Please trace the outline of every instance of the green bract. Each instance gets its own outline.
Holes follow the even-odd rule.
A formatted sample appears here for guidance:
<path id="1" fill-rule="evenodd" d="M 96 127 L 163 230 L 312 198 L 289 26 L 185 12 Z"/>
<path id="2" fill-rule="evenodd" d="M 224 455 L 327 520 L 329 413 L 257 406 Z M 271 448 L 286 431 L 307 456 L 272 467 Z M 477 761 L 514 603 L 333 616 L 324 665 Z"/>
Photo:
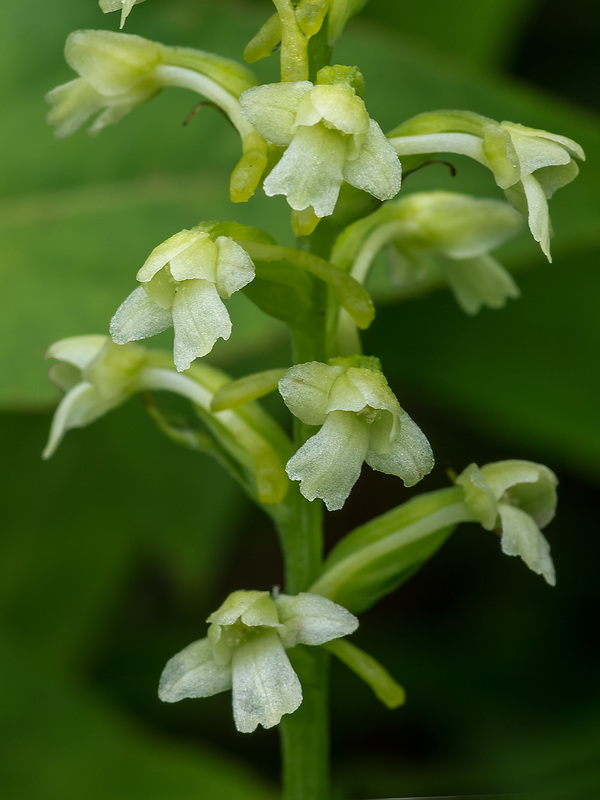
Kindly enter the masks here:
<path id="1" fill-rule="evenodd" d="M 550 238 L 552 234 L 547 201 L 557 189 L 571 182 L 578 175 L 578 167 L 573 158 L 586 159 L 581 147 L 569 138 L 505 121 L 500 123 L 472 112 L 456 111 L 439 111 L 419 115 L 401 125 L 389 134 L 390 141 L 398 155 L 426 154 L 444 152 L 468 155 L 489 168 L 511 204 L 528 219 L 530 230 L 550 261 Z"/>
<path id="2" fill-rule="evenodd" d="M 134 5 L 146 1 L 144 0 L 99 0 L 99 6 L 104 13 L 108 13 L 117 10 L 121 10 L 120 28 L 122 28 Z"/>
<path id="3" fill-rule="evenodd" d="M 193 642 L 168 661 L 160 679 L 159 698 L 166 702 L 175 702 L 187 698 L 203 698 L 231 689 L 235 725 L 240 732 L 253 732 L 259 724 L 268 729 L 279 723 L 283 715 L 293 713 L 302 702 L 302 686 L 285 652 L 298 644 L 319 645 L 352 633 L 358 626 L 358 620 L 344 608 L 321 596 L 305 593 L 294 596 L 279 594 L 272 597 L 265 591 L 235 591 L 207 620 L 210 624 L 206 638 Z"/>
<path id="4" fill-rule="evenodd" d="M 213 237 L 204 230 L 193 229 L 178 232 L 156 248 L 136 275 L 141 285 L 123 302 L 112 319 L 110 330 L 114 341 L 119 344 L 150 337 L 165 330 L 173 325 L 175 333 L 174 342 L 174 361 L 178 371 L 188 370 L 193 359 L 209 354 L 218 338 L 228 339 L 231 332 L 231 320 L 221 298 L 228 298 L 235 292 L 247 285 L 254 277 L 254 265 L 246 251 L 231 238 L 224 236 Z"/>
<path id="5" fill-rule="evenodd" d="M 248 90 L 240 97 L 242 114 L 267 141 L 286 149 L 280 160 L 264 181 L 263 188 L 268 196 L 284 194 L 290 206 L 298 212 L 312 207 L 317 217 L 326 217 L 333 212 L 343 180 L 381 200 L 390 199 L 399 191 L 401 182 L 401 167 L 394 151 L 377 124 L 369 116 L 363 101 L 349 82 L 329 83 L 332 72 L 356 74 L 351 68 L 337 67 L 320 71 L 321 82 L 316 85 L 307 80 L 262 85 Z"/>
<path id="6" fill-rule="evenodd" d="M 540 530 L 554 517 L 556 505 L 556 492 L 557 478 L 551 470 L 542 465 L 526 461 L 508 460 L 487 465 L 481 468 L 474 464 L 469 465 L 455 481 L 464 488 L 465 497 L 464 502 L 476 521 L 488 530 L 498 529 L 501 533 L 502 551 L 508 555 L 520 556 L 530 569 L 543 576 L 549 584 L 555 585 L 555 572 L 548 543 Z"/>
<path id="7" fill-rule="evenodd" d="M 305 424 L 323 426 L 295 454 L 288 462 L 286 469 L 291 479 L 300 481 L 300 491 L 308 499 L 322 498 L 329 510 L 338 510 L 342 507 L 359 475 L 364 460 L 375 470 L 401 477 L 407 487 L 414 485 L 433 468 L 433 455 L 428 441 L 420 429 L 402 409 L 381 372 L 368 368 L 329 365 L 315 361 L 293 366 L 279 383 L 279 390 L 289 410 Z"/>
<path id="8" fill-rule="evenodd" d="M 391 245 L 389 252 L 393 268 L 391 278 L 395 286 L 401 289 L 412 289 L 443 281 L 448 283 L 461 307 L 468 313 L 476 313 L 483 306 L 498 308 L 504 305 L 507 298 L 519 296 L 518 289 L 511 276 L 489 253 L 521 229 L 521 216 L 506 202 L 477 198 L 450 192 L 435 191 L 412 194 L 388 204 L 369 216 L 349 226 L 339 238 L 334 248 L 332 260 L 362 283 L 375 257 L 384 246 Z"/>

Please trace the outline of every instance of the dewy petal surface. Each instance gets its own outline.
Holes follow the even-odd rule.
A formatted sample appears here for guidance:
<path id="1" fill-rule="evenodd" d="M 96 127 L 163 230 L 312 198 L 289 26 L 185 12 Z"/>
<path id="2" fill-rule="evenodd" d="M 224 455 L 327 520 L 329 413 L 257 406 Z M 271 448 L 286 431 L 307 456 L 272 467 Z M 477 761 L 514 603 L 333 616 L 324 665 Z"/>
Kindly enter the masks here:
<path id="1" fill-rule="evenodd" d="M 178 371 L 183 371 L 189 368 L 193 359 L 209 354 L 218 338 L 228 339 L 231 332 L 231 323 L 229 315 L 213 283 L 202 279 L 183 281 L 178 287 L 173 306 L 173 324 L 175 332 L 174 343 L 174 362 Z"/>
<path id="2" fill-rule="evenodd" d="M 319 595 L 308 593 L 300 593 L 295 596 L 280 594 L 274 599 L 279 615 L 279 620 L 285 627 L 285 632 L 279 632 L 285 649 L 291 648 L 299 643 L 310 645 L 318 645 L 353 633 L 358 628 L 358 619 L 346 609 L 330 600 Z"/>
<path id="3" fill-rule="evenodd" d="M 333 213 L 343 178 L 342 170 L 346 156 L 347 143 L 341 133 L 327 128 L 321 123 L 311 127 L 300 127 L 281 159 L 265 180 L 263 186 L 265 193 L 269 196 L 282 194 L 286 196 L 289 204 L 294 210 L 301 211 L 312 206 L 317 217 L 324 217 Z"/>
<path id="4" fill-rule="evenodd" d="M 329 413 L 321 429 L 302 446 L 288 462 L 286 470 L 291 480 L 300 480 L 300 491 L 308 500 L 323 499 L 329 511 L 341 509 L 352 488 L 359 477 L 369 444 L 369 423 L 352 412 L 336 411 Z"/>
<path id="5" fill-rule="evenodd" d="M 356 158 L 346 160 L 343 169 L 343 178 L 354 187 L 367 192 L 381 200 L 391 199 L 399 192 L 401 185 L 401 165 L 396 152 L 375 121 L 370 119 L 368 131 L 365 135 Z"/>
<path id="6" fill-rule="evenodd" d="M 313 84 L 308 81 L 299 81 L 268 84 L 251 88 L 242 93 L 240 101 L 242 115 L 250 122 L 261 136 L 268 141 L 279 146 L 286 146 L 290 144 L 294 136 L 293 129 L 299 104 L 304 96 L 313 89 Z"/>
<path id="7" fill-rule="evenodd" d="M 405 486 L 409 487 L 414 485 L 430 472 L 434 465 L 434 459 L 432 449 L 425 435 L 408 414 L 404 413 L 401 418 L 399 432 L 394 440 L 388 453 L 378 453 L 371 449 L 367 452 L 365 460 L 372 468 L 383 473 L 395 475 L 403 480 Z"/>
<path id="8" fill-rule="evenodd" d="M 124 344 L 131 341 L 135 341 L 151 337 L 169 328 L 172 324 L 172 315 L 171 310 L 162 308 L 151 300 L 143 287 L 137 287 L 125 300 L 117 310 L 110 323 L 110 332 L 114 342 L 118 344 Z"/>
<path id="9" fill-rule="evenodd" d="M 241 289 L 252 281 L 255 275 L 255 271 L 253 261 L 245 250 L 230 237 L 221 236 L 216 239 L 218 251 L 218 257 L 216 275 L 216 284 L 220 297 L 229 298 L 232 294 Z"/>
<path id="10" fill-rule="evenodd" d="M 232 674 L 233 710 L 236 727 L 240 732 L 253 732 L 259 724 L 266 728 L 270 728 L 278 724 L 284 714 L 293 713 L 302 702 L 302 689 L 299 680 L 290 663 L 279 637 L 275 631 L 266 630 L 244 639 L 235 649 L 232 662 Z"/>
<path id="11" fill-rule="evenodd" d="M 208 639 L 204 638 L 189 645 L 169 660 L 166 665 L 161 676 L 159 686 L 159 698 L 165 702 L 176 702 L 185 698 L 197 698 L 208 697 L 227 690 L 232 687 L 231 667 L 216 664 L 213 659 L 211 646 Z"/>

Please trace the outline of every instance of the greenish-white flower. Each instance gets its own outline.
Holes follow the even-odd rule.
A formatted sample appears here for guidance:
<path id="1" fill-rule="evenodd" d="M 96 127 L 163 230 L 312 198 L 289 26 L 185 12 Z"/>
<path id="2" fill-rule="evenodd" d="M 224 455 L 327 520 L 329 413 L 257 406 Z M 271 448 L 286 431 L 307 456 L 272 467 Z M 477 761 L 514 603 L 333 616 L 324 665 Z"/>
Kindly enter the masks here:
<path id="1" fill-rule="evenodd" d="M 474 464 L 469 465 L 455 481 L 464 488 L 464 503 L 477 521 L 487 530 L 498 530 L 501 534 L 501 548 L 506 555 L 520 556 L 530 569 L 543 576 L 549 584 L 555 585 L 555 572 L 549 545 L 541 531 L 555 515 L 557 478 L 554 473 L 543 465 L 526 461 L 508 460 L 487 465 L 481 468 Z"/>
<path id="2" fill-rule="evenodd" d="M 87 425 L 123 403 L 139 389 L 139 377 L 146 361 L 146 351 L 141 347 L 134 345 L 119 347 L 110 341 L 109 337 L 101 335 L 88 335 L 65 339 L 57 342 L 48 349 L 47 358 L 56 358 L 60 362 L 52 366 L 49 373 L 51 379 L 65 394 L 54 415 L 49 438 L 43 457 L 48 458 L 53 454 L 66 432 L 70 429 Z"/>
<path id="3" fill-rule="evenodd" d="M 267 141 L 286 149 L 280 160 L 264 181 L 263 188 L 267 195 L 285 195 L 290 206 L 299 212 L 311 207 L 318 218 L 333 214 L 341 185 L 344 181 L 382 200 L 393 198 L 401 187 L 401 168 L 397 156 L 376 122 L 370 118 L 363 101 L 356 91 L 356 72 L 343 67 L 329 67 L 320 71 L 315 85 L 309 81 L 291 81 L 252 87 L 240 96 L 242 114 Z"/>
<path id="4" fill-rule="evenodd" d="M 272 596 L 266 591 L 236 591 L 230 595 L 219 609 L 208 617 L 209 627 L 207 636 L 189 645 L 169 660 L 160 678 L 159 697 L 166 702 L 176 702 L 185 698 L 203 698 L 231 689 L 234 719 L 237 730 L 251 733 L 259 724 L 268 729 L 278 724 L 283 715 L 295 712 L 302 702 L 302 687 L 285 651 L 299 644 L 320 645 L 352 633 L 358 626 L 358 619 L 344 608 L 319 595 L 303 593 L 293 596 L 282 594 Z"/>
<path id="5" fill-rule="evenodd" d="M 163 61 L 160 45 L 138 36 L 107 31 L 83 30 L 74 32 L 68 37 L 65 47 L 65 57 L 68 64 L 81 76 L 48 92 L 46 98 L 53 107 L 47 116 L 48 122 L 56 126 L 55 132 L 58 139 L 69 136 L 94 116 L 98 115 L 90 128 L 90 133 L 97 133 L 106 126 L 117 122 L 135 107 L 146 102 L 159 92 L 162 86 L 156 75 L 156 69 Z"/>
<path id="6" fill-rule="evenodd" d="M 412 486 L 433 468 L 434 459 L 429 442 L 420 429 L 401 407 L 382 373 L 376 368 L 325 364 L 317 361 L 293 366 L 279 382 L 279 390 L 290 411 L 307 425 L 321 426 L 319 431 L 307 440 L 287 463 L 286 470 L 291 479 L 300 481 L 300 491 L 308 499 L 322 498 L 329 510 L 338 510 L 342 507 L 359 475 L 364 461 L 375 470 L 400 477 L 406 486 Z"/>
<path id="7" fill-rule="evenodd" d="M 120 29 L 122 28 L 134 5 L 146 1 L 144 0 L 99 0 L 99 6 L 104 13 L 107 13 L 119 10 L 121 11 Z"/>
<path id="8" fill-rule="evenodd" d="M 522 218 L 507 202 L 441 191 L 414 193 L 387 204 L 373 214 L 350 225 L 338 239 L 331 259 L 362 283 L 373 261 L 381 249 L 388 245 L 392 268 L 391 279 L 398 288 L 410 290 L 443 281 L 449 285 L 461 307 L 468 313 L 476 313 L 483 306 L 498 308 L 504 305 L 507 298 L 519 296 L 518 289 L 512 277 L 489 253 L 521 230 Z"/>
<path id="9" fill-rule="evenodd" d="M 222 300 L 247 285 L 254 277 L 254 264 L 244 249 L 229 237 L 219 236 L 214 239 L 204 230 L 193 229 L 178 232 L 156 248 L 136 275 L 141 286 L 134 290 L 118 309 L 111 322 L 110 331 L 114 341 L 119 344 L 151 337 L 174 326 L 174 362 L 179 372 L 188 369 L 193 360 L 209 353 L 219 338 L 228 339 L 231 332 L 231 319 Z"/>
<path id="10" fill-rule="evenodd" d="M 471 112 L 455 111 L 440 111 L 422 114 L 404 123 L 389 134 L 390 141 L 399 156 L 432 153 L 455 153 L 470 156 L 490 169 L 498 186 L 503 189 L 509 202 L 528 219 L 530 230 L 550 261 L 550 239 L 552 234 L 547 201 L 556 190 L 569 183 L 577 176 L 579 169 L 574 159 L 586 159 L 581 147 L 569 138 L 507 121 L 499 122 Z"/>

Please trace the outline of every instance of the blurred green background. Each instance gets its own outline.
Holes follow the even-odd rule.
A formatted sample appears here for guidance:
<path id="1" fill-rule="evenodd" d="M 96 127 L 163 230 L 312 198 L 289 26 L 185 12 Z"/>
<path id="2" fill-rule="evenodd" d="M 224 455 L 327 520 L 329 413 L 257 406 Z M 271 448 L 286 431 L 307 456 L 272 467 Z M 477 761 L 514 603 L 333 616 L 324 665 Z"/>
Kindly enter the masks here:
<path id="1" fill-rule="evenodd" d="M 204 619 L 233 588 L 267 588 L 281 581 L 281 562 L 271 526 L 213 464 L 164 440 L 143 412 L 139 398 L 86 429 L 70 433 L 50 463 L 39 460 L 58 393 L 47 381 L 43 352 L 57 338 L 106 330 L 109 317 L 134 286 L 134 274 L 154 245 L 202 219 L 232 219 L 265 227 L 282 243 L 292 241 L 285 203 L 258 195 L 246 206 L 231 206 L 226 185 L 239 148 L 235 133 L 208 107 L 182 126 L 197 100 L 182 90 L 166 92 L 93 140 L 81 133 L 58 143 L 45 123 L 44 92 L 74 77 L 62 58 L 63 41 L 73 28 L 118 27 L 117 15 L 102 16 L 94 0 L 33 0 L 0 5 L 2 123 L 0 127 L 1 437 L 4 464 L 0 572 L 1 631 L 0 784 L 5 800 L 160 799 L 179 795 L 228 799 L 274 798 L 279 766 L 276 731 L 235 734 L 228 695 L 166 707 L 156 699 L 156 682 L 167 657 L 205 632 Z M 559 578 L 553 591 L 514 559 L 504 559 L 493 536 L 466 525 L 419 575 L 365 617 L 354 640 L 386 664 L 407 689 L 407 707 L 387 712 L 352 675 L 333 665 L 333 762 L 339 798 L 542 790 L 544 797 L 600 798 L 600 716 L 597 566 L 600 560 L 597 502 L 600 473 L 600 272 L 600 120 L 598 116 L 598 5 L 550 0 L 422 0 L 418 5 L 372 0 L 339 45 L 336 61 L 359 64 L 366 78 L 366 105 L 385 130 L 423 110 L 461 107 L 569 136 L 581 143 L 589 156 L 579 179 L 552 200 L 554 263 L 550 266 L 526 235 L 504 250 L 500 259 L 515 270 L 523 296 L 502 311 L 465 318 L 445 292 L 400 306 L 385 302 L 366 338 L 366 351 L 380 355 L 393 388 L 432 441 L 438 465 L 419 490 L 446 485 L 445 470 L 512 456 L 546 462 L 561 480 L 559 515 L 548 531 Z M 133 11 L 125 31 L 236 57 L 273 7 L 268 1 L 151 0 Z M 234 306 L 234 335 L 210 357 L 234 374 L 287 361 L 286 344 L 278 327 L 241 300 Z M 387 509 L 407 496 L 394 479 L 366 471 L 345 508 L 328 521 L 330 542 L 370 514 Z M 405 190 L 441 187 L 499 196 L 486 171 L 457 158 L 457 179 L 438 167 L 411 176 Z M 273 60 L 255 65 L 263 81 L 277 78 Z"/>

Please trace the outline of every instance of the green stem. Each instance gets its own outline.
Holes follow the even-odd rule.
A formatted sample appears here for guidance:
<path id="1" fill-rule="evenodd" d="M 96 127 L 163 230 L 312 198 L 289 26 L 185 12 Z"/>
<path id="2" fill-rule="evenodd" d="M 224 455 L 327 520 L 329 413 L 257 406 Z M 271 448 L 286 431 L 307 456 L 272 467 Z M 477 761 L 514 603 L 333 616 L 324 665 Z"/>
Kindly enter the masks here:
<path id="1" fill-rule="evenodd" d="M 330 800 L 329 760 L 328 654 L 320 648 L 296 648 L 290 655 L 293 666 L 301 681 L 303 689 L 303 703 L 294 714 L 284 717 L 280 725 L 283 768 L 283 800 Z"/>

